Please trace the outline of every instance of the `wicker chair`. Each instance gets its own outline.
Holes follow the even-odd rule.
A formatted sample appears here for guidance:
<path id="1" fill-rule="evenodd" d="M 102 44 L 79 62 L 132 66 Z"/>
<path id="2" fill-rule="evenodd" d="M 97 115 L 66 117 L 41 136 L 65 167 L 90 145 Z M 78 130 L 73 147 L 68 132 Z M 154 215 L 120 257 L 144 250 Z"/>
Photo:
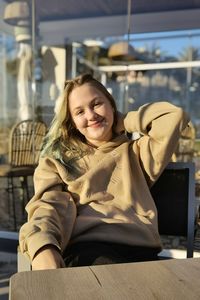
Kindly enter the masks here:
<path id="1" fill-rule="evenodd" d="M 21 199 L 22 197 L 22 205 L 23 209 L 22 212 L 24 212 L 24 207 L 26 202 L 30 199 L 28 181 L 28 177 L 33 175 L 36 166 L 37 166 L 44 136 L 46 135 L 47 128 L 45 124 L 40 121 L 26 120 L 15 124 L 11 130 L 9 138 L 8 163 L 4 165 L 0 165 L 0 177 L 4 177 L 7 178 L 7 188 L 9 199 L 9 213 L 11 204 L 12 206 L 14 221 L 14 229 L 17 230 L 16 205 L 16 194 L 15 190 L 17 189 L 22 192 Z"/>

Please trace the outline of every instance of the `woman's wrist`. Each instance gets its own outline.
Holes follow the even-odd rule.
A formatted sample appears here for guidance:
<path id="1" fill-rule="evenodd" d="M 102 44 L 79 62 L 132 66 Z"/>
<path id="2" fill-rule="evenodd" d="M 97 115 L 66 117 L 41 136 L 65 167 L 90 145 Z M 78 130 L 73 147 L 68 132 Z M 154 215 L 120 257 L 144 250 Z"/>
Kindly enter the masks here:
<path id="1" fill-rule="evenodd" d="M 65 267 L 65 264 L 61 254 L 59 250 L 59 248 L 54 245 L 49 245 L 49 244 L 40 248 L 36 253 L 32 261 L 32 270 L 52 269 L 60 268 Z"/>
<path id="2" fill-rule="evenodd" d="M 54 250 L 52 251 L 56 250 L 60 255 L 61 253 L 60 249 L 56 246 L 52 244 L 48 244 L 43 246 L 35 253 L 35 254 L 33 258 L 34 259 L 37 255 L 46 250 Z"/>

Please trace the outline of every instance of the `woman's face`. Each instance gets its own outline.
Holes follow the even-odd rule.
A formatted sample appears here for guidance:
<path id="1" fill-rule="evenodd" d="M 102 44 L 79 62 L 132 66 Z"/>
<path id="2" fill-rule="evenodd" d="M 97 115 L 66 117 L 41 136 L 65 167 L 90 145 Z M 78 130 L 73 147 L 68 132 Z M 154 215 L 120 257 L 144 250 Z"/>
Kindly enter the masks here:
<path id="1" fill-rule="evenodd" d="M 71 93 L 69 97 L 69 109 L 71 117 L 74 123 L 77 130 L 83 135 L 84 135 L 89 144 L 97 147 L 104 143 L 108 141 L 112 138 L 112 127 L 114 119 L 114 112 L 112 107 L 109 101 L 103 93 L 93 86 L 89 84 L 85 84 L 75 88 Z"/>

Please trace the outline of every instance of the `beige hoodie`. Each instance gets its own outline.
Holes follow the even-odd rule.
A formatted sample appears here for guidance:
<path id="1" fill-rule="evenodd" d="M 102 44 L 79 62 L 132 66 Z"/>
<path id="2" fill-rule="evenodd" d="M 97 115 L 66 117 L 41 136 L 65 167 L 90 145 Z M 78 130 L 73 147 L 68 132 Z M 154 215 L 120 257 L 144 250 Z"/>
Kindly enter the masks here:
<path id="1" fill-rule="evenodd" d="M 34 175 L 35 195 L 27 205 L 28 221 L 22 227 L 20 231 L 20 247 L 22 252 L 28 255 L 32 259 L 37 251 L 44 245 L 53 244 L 63 252 L 69 242 L 72 243 L 80 241 L 102 241 L 113 242 L 136 246 L 156 247 L 162 248 L 157 226 L 157 211 L 149 189 L 159 176 L 170 160 L 182 131 L 187 125 L 189 120 L 183 110 L 167 102 L 159 102 L 144 105 L 137 111 L 129 112 L 124 121 L 125 129 L 129 132 L 138 132 L 141 136 L 137 141 L 130 140 L 123 134 L 102 145 L 90 153 L 79 159 L 77 163 L 80 168 L 80 175 L 72 176 L 60 162 L 49 157 L 41 158 Z"/>

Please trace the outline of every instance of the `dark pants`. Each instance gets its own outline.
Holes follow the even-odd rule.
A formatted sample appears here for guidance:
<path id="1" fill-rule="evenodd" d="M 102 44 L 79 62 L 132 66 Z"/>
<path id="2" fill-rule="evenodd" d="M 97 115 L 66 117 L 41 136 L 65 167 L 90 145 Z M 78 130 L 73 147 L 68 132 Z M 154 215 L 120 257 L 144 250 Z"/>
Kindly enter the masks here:
<path id="1" fill-rule="evenodd" d="M 66 267 L 87 266 L 96 265 L 110 264 L 123 263 L 136 262 L 156 260 L 158 259 L 157 254 L 160 250 L 159 249 L 143 247 L 136 247 L 125 245 L 113 243 L 101 242 L 80 242 L 68 246 L 63 256 L 65 261 Z"/>

